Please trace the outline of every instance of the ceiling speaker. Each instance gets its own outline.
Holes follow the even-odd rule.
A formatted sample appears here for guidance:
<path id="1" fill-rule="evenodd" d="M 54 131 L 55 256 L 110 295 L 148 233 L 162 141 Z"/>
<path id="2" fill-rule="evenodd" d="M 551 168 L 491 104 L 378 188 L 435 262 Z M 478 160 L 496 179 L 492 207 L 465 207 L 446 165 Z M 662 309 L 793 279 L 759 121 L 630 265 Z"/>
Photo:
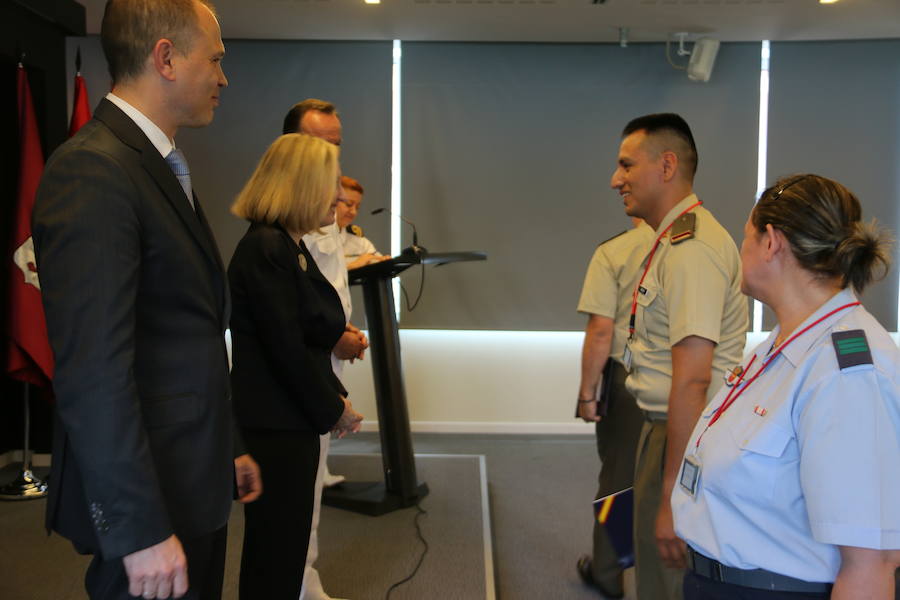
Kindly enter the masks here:
<path id="1" fill-rule="evenodd" d="M 720 41 L 709 38 L 702 38 L 697 40 L 694 44 L 687 70 L 688 77 L 693 81 L 703 82 L 707 82 L 710 78 L 719 48 Z"/>

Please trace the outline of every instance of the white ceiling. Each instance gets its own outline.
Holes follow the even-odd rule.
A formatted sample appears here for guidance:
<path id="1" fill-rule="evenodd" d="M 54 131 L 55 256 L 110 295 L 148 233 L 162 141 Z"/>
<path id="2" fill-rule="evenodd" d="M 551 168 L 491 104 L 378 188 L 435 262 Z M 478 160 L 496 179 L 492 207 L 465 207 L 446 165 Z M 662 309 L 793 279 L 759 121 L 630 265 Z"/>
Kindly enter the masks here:
<path id="1" fill-rule="evenodd" d="M 617 41 L 619 27 L 627 27 L 629 41 L 661 41 L 674 32 L 692 32 L 691 40 L 703 34 L 724 41 L 870 39 L 900 37 L 900 0 L 840 0 L 837 4 L 822 5 L 816 0 L 411 0 L 383 0 L 381 5 L 365 5 L 362 0 L 217 0 L 216 4 L 224 38 L 345 40 L 464 41 L 605 42 Z M 105 0 L 81 0 L 87 9 L 88 32 L 98 33 Z"/>

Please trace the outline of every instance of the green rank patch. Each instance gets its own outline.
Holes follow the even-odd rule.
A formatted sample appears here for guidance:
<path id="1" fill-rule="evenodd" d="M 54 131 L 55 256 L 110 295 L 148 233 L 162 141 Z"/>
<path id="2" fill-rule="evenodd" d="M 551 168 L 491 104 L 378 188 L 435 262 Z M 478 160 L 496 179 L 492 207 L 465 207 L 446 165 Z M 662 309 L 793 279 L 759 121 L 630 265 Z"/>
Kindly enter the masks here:
<path id="1" fill-rule="evenodd" d="M 835 350 L 839 366 L 841 370 L 860 365 L 873 364 L 871 353 L 864 330 L 859 329 L 858 330 L 840 331 L 832 333 L 832 340 Z"/>

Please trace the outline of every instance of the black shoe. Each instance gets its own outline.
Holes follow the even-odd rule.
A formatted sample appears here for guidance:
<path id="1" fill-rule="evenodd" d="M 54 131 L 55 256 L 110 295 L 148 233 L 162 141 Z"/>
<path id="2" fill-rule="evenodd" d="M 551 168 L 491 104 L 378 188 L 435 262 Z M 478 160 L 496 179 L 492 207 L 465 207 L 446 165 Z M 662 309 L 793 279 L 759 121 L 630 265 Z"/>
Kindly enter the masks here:
<path id="1" fill-rule="evenodd" d="M 612 593 L 599 583 L 594 580 L 591 570 L 591 565 L 592 561 L 591 557 L 587 555 L 583 555 L 577 560 L 576 569 L 580 577 L 585 584 L 599 592 L 603 597 L 611 600 L 624 598 L 624 592 L 616 594 Z"/>

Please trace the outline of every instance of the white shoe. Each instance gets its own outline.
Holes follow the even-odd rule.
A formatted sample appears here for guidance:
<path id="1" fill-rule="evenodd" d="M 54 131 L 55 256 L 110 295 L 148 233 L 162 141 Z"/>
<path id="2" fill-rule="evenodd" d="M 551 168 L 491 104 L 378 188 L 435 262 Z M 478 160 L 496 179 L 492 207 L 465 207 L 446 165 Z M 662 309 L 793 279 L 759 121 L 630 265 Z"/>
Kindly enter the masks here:
<path id="1" fill-rule="evenodd" d="M 346 481 L 346 477 L 342 475 L 335 475 L 329 472 L 326 472 L 323 478 L 323 487 L 328 488 L 333 487 L 342 483 Z M 336 600 L 343 600 L 341 599 L 333 599 Z"/>

